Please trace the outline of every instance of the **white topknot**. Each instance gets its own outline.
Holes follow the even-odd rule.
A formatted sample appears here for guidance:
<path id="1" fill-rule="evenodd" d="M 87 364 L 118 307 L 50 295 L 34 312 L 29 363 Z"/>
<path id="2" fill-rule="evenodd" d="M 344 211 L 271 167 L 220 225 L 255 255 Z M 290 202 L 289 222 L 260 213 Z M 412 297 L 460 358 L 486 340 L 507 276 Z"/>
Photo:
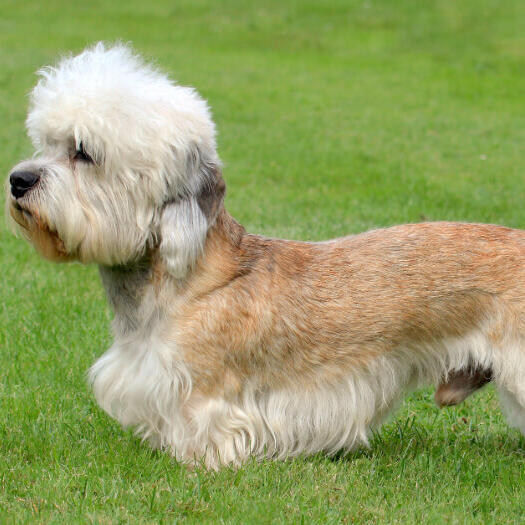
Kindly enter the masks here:
<path id="1" fill-rule="evenodd" d="M 136 172 L 152 167 L 157 174 L 169 171 L 168 177 L 178 176 L 176 182 L 192 183 L 185 179 L 187 158 L 195 157 L 197 148 L 202 161 L 209 164 L 217 164 L 215 129 L 207 104 L 194 89 L 177 85 L 165 75 L 146 63 L 125 44 L 117 44 L 110 47 L 100 42 L 76 56 L 63 58 L 57 65 L 44 68 L 38 72 L 41 78 L 31 93 L 29 114 L 27 120 L 28 133 L 38 151 L 47 144 L 61 141 L 66 136 L 74 136 L 76 144 L 89 136 L 91 149 L 95 158 L 100 151 L 108 165 L 125 157 L 129 163 L 133 158 L 136 166 L 128 166 Z M 173 166 L 173 159 L 180 161 L 178 166 Z M 152 163 L 152 154 L 157 158 Z"/>

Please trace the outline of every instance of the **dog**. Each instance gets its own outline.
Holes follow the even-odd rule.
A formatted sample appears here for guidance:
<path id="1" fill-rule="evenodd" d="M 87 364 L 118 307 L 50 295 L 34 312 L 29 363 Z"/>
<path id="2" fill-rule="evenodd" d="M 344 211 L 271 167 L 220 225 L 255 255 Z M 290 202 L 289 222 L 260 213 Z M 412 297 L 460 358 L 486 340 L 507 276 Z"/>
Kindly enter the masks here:
<path id="1" fill-rule="evenodd" d="M 525 433 L 525 232 L 500 226 L 443 222 L 401 225 L 319 243 L 271 239 L 247 233 L 225 210 L 225 188 L 216 143 L 216 131 L 206 102 L 191 88 L 180 86 L 136 55 L 128 46 L 98 44 L 39 72 L 40 79 L 32 91 L 26 129 L 38 153 L 14 167 L 8 178 L 7 207 L 15 226 L 47 259 L 97 264 L 113 313 L 114 344 L 93 366 L 88 375 L 99 405 L 111 416 L 156 447 L 170 451 L 182 463 L 216 469 L 224 465 L 240 466 L 252 457 L 281 459 L 320 452 L 330 454 L 367 444 L 371 429 L 377 428 L 406 392 L 421 385 L 437 385 L 436 400 L 440 406 L 457 404 L 489 381 L 494 381 L 510 423 Z"/>

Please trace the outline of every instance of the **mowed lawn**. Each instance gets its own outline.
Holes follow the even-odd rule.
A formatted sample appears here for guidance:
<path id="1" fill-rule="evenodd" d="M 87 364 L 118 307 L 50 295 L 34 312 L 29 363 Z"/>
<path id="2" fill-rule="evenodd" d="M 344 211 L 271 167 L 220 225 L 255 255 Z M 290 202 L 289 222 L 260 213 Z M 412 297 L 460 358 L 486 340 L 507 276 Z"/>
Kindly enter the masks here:
<path id="1" fill-rule="evenodd" d="M 521 0 L 307 0 L 254 2 L 199 0 L 168 1 L 98 0 L 93 2 L 4 0 L 0 7 L 0 172 L 6 177 L 12 165 L 33 152 L 23 128 L 29 90 L 35 81 L 34 71 L 67 51 L 78 51 L 95 40 L 127 41 L 182 83 L 195 86 L 210 102 L 219 131 L 219 146 L 228 187 L 227 208 L 252 232 L 314 241 L 396 223 L 429 220 L 480 221 L 525 228 L 525 3 Z M 166 454 L 153 451 L 98 410 L 85 379 L 88 366 L 110 345 L 110 313 L 94 266 L 56 265 L 41 260 L 26 243 L 12 236 L 2 221 L 0 237 L 0 523 L 58 523 L 217 523 L 516 523 L 525 521 L 525 440 L 506 425 L 499 410 L 496 393 L 491 386 L 456 409 L 437 410 L 430 389 L 410 395 L 392 420 L 372 439 L 371 448 L 332 458 L 319 456 L 284 462 L 252 463 L 237 471 L 188 471 Z"/>

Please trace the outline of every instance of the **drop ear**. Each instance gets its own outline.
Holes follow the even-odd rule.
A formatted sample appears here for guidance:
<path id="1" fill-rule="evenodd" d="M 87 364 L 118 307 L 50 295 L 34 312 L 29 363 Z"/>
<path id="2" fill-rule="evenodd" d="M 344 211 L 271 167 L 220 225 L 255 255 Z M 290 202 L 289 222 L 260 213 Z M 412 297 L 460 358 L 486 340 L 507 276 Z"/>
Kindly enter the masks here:
<path id="1" fill-rule="evenodd" d="M 223 205 L 225 190 L 225 184 L 218 168 L 214 167 L 206 171 L 208 176 L 203 179 L 200 189 L 195 194 L 181 197 L 167 203 L 162 213 L 160 224 L 160 241 L 159 252 L 166 265 L 168 272 L 177 278 L 184 278 L 194 265 L 196 261 L 203 252 L 208 230 L 214 223 Z"/>
<path id="2" fill-rule="evenodd" d="M 215 166 L 208 171 L 208 176 L 202 186 L 196 198 L 198 205 L 207 221 L 209 226 L 213 225 L 223 205 L 225 195 L 226 187 L 219 168 L 215 167 Z"/>

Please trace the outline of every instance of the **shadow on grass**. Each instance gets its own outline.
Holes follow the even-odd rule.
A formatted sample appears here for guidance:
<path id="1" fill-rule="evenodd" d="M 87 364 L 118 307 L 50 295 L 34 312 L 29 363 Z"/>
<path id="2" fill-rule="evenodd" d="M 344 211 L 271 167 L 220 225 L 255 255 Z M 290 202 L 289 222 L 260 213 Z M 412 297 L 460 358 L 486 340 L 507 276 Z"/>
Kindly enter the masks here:
<path id="1" fill-rule="evenodd" d="M 423 455 L 437 457 L 456 458 L 463 457 L 467 455 L 472 458 L 479 457 L 488 460 L 500 461 L 502 456 L 511 456 L 525 458 L 525 438 L 517 431 L 509 426 L 506 430 L 488 430 L 480 425 L 474 425 L 466 418 L 462 417 L 450 427 L 438 424 L 439 418 L 435 418 L 430 425 L 417 422 L 417 416 L 412 416 L 405 419 L 396 421 L 385 426 L 379 431 L 373 431 L 368 447 L 361 447 L 349 452 L 341 451 L 331 456 L 324 456 L 332 462 L 356 462 L 363 459 L 377 461 L 387 460 L 400 463 L 408 459 L 414 459 Z"/>

